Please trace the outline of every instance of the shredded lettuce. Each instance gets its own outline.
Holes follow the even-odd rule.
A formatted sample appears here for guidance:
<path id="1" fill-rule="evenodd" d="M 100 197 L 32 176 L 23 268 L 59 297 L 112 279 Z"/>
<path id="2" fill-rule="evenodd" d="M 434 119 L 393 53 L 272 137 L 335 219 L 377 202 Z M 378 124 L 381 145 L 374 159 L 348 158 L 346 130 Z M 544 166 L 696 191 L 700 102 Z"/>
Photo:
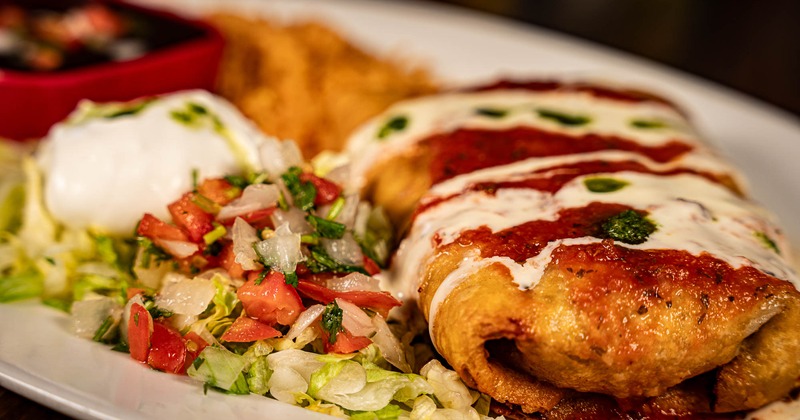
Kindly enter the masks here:
<path id="1" fill-rule="evenodd" d="M 187 370 L 187 375 L 210 386 L 221 389 L 228 392 L 240 394 L 249 392 L 246 379 L 244 378 L 243 371 L 247 364 L 246 358 L 236 354 L 220 346 L 210 346 L 205 348 L 191 366 Z"/>

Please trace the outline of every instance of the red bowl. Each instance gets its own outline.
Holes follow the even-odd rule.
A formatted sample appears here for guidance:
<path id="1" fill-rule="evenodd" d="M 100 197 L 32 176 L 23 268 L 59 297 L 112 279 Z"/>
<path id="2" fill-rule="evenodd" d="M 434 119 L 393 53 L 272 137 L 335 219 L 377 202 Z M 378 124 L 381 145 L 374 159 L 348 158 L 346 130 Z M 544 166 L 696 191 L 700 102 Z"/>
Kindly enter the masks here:
<path id="1" fill-rule="evenodd" d="M 202 22 L 186 19 L 170 13 L 114 1 L 106 3 L 160 19 L 166 19 L 200 34 L 187 40 L 153 50 L 138 58 L 122 62 L 107 62 L 61 71 L 42 73 L 0 69 L 0 136 L 17 140 L 36 138 L 44 136 L 53 124 L 62 120 L 74 109 L 80 100 L 85 99 L 102 102 L 113 101 L 125 101 L 141 97 L 194 88 L 213 90 L 224 42 L 220 34 L 212 27 Z"/>

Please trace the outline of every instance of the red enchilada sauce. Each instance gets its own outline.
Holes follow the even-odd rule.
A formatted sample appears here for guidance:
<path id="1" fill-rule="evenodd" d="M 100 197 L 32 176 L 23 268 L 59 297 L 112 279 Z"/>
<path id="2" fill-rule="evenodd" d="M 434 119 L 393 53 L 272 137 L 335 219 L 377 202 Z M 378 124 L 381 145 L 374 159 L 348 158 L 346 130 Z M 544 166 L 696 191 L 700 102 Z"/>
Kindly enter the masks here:
<path id="1" fill-rule="evenodd" d="M 478 170 L 507 164 L 529 158 L 558 156 L 609 150 L 627 151 L 636 153 L 661 163 L 671 161 L 694 149 L 691 145 L 675 140 L 656 147 L 643 146 L 635 141 L 615 136 L 604 136 L 595 134 L 573 135 L 551 132 L 531 127 L 518 127 L 506 130 L 461 129 L 447 133 L 433 135 L 422 142 L 429 144 L 431 156 L 430 176 L 433 184 L 439 183 L 456 176 Z"/>

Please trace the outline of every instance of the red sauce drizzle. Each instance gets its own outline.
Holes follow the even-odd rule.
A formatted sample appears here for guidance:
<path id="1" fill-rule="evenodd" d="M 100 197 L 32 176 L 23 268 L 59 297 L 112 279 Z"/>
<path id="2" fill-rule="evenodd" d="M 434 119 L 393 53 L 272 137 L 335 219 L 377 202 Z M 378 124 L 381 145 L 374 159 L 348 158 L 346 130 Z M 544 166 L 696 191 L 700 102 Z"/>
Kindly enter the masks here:
<path id="1" fill-rule="evenodd" d="M 633 249 L 617 245 L 613 240 L 604 238 L 601 226 L 606 219 L 630 208 L 624 205 L 594 202 L 584 207 L 561 210 L 554 221 L 532 221 L 494 233 L 486 226 L 463 232 L 455 242 L 463 246 L 479 244 L 482 258 L 507 257 L 519 263 L 537 255 L 553 240 L 583 237 L 594 237 L 604 239 L 600 243 L 558 246 L 552 253 L 552 263 L 569 267 L 587 265 L 599 267 L 596 263 L 600 263 L 605 275 L 596 277 L 596 281 L 607 282 L 611 279 L 638 288 L 658 285 L 665 279 L 702 288 L 736 278 L 735 282 L 729 283 L 728 288 L 748 287 L 752 284 L 766 282 L 779 285 L 785 283 L 766 274 L 753 267 L 744 267 L 737 269 L 709 254 L 695 256 L 686 251 L 669 249 L 649 250 Z M 592 293 L 601 293 L 605 288 L 594 286 L 582 288 Z M 598 297 L 586 295 L 586 302 L 591 302 Z M 727 290 L 733 294 L 735 290 Z"/>
<path id="2" fill-rule="evenodd" d="M 694 174 L 722 184 L 722 180 L 715 174 L 684 168 L 679 168 L 666 171 L 655 171 L 635 161 L 588 161 L 539 169 L 530 173 L 530 177 L 514 181 L 490 182 L 481 182 L 468 185 L 463 192 L 474 191 L 483 191 L 493 195 L 498 189 L 511 188 L 523 188 L 532 189 L 544 192 L 555 193 L 560 190 L 563 186 L 577 177 L 588 174 L 601 173 L 632 172 L 654 174 L 665 176 L 669 176 L 681 174 Z M 456 197 L 461 193 L 443 197 L 439 197 L 419 205 L 415 212 L 414 217 L 431 208 Z M 547 176 L 540 175 L 548 172 Z"/>
<path id="3" fill-rule="evenodd" d="M 498 90 L 525 90 L 539 92 L 550 92 L 554 91 L 565 92 L 581 92 L 590 94 L 595 97 L 626 102 L 640 103 L 643 102 L 655 102 L 667 105 L 680 112 L 682 111 L 674 104 L 665 98 L 646 92 L 633 89 L 618 89 L 605 86 L 594 85 L 586 83 L 568 83 L 550 80 L 530 81 L 506 80 L 502 80 L 495 83 L 466 90 L 476 92 Z"/>
<path id="4" fill-rule="evenodd" d="M 497 256 L 510 258 L 515 261 L 520 263 L 534 256 L 538 255 L 549 242 L 559 239 L 590 237 L 604 238 L 601 225 L 611 217 L 632 208 L 621 204 L 593 202 L 584 207 L 564 209 L 559 212 L 557 218 L 551 221 L 541 220 L 530 221 L 517 226 L 493 233 L 488 227 L 484 226 L 463 232 L 456 241 L 466 246 L 476 243 L 481 244 L 481 258 L 489 258 Z"/>
<path id="5" fill-rule="evenodd" d="M 530 127 L 519 127 L 501 131 L 473 129 L 461 129 L 448 133 L 433 135 L 425 140 L 431 147 L 432 162 L 430 168 L 431 181 L 435 184 L 459 175 L 490 167 L 498 166 L 534 157 L 545 157 L 576 154 L 606 150 L 615 150 L 635 152 L 658 162 L 668 162 L 692 150 L 692 146 L 675 140 L 669 142 L 661 146 L 653 147 L 644 146 L 634 141 L 614 136 L 603 136 L 595 134 L 576 136 L 545 131 Z"/>

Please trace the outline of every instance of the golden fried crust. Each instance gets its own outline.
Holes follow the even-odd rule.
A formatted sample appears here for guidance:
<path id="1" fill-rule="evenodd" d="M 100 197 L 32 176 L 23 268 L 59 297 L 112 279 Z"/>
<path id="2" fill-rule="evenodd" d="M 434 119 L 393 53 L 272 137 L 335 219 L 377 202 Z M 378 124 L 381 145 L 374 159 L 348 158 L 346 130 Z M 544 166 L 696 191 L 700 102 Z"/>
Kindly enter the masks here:
<path id="1" fill-rule="evenodd" d="M 519 305 L 525 305 L 528 297 L 517 289 L 508 280 L 510 273 L 501 265 L 492 265 L 477 273 L 459 286 L 445 301 L 438 313 L 432 336 L 438 350 L 468 384 L 492 396 L 495 400 L 520 405 L 525 412 L 549 410 L 561 400 L 564 391 L 542 382 L 518 370 L 507 367 L 499 360 L 491 360 L 484 345 L 488 341 L 505 338 L 512 339 L 524 333 L 530 312 L 518 311 Z M 431 300 L 436 289 L 444 278 L 471 249 L 451 246 L 450 252 L 445 251 L 430 265 L 420 290 L 421 306 L 427 317 Z M 458 324 L 458 329 L 449 327 Z"/>
<path id="2" fill-rule="evenodd" d="M 431 185 L 431 180 L 427 169 L 430 164 L 430 154 L 427 147 L 421 146 L 410 149 L 401 155 L 395 156 L 375 166 L 368 176 L 369 182 L 362 191 L 363 195 L 377 205 L 383 207 L 393 224 L 403 230 L 409 221 L 411 214 L 422 196 L 427 192 Z"/>
<path id="3" fill-rule="evenodd" d="M 744 343 L 738 356 L 730 363 L 720 369 L 717 380 L 715 411 L 724 412 L 756 408 L 787 395 L 793 388 L 799 386 L 800 372 L 800 335 L 797 330 L 800 325 L 800 304 L 796 298 L 789 298 L 785 300 L 785 309 L 773 318 Z"/>
<path id="4" fill-rule="evenodd" d="M 527 412 L 552 409 L 568 389 L 610 395 L 620 399 L 662 396 L 651 401 L 649 405 L 666 411 L 710 409 L 708 398 L 697 400 L 696 393 L 682 391 L 674 386 L 723 365 L 716 390 L 718 411 L 734 411 L 755 408 L 786 394 L 795 383 L 800 369 L 798 339 L 790 325 L 797 325 L 798 292 L 787 282 L 780 281 L 753 270 L 740 270 L 726 280 L 668 269 L 654 282 L 641 282 L 623 262 L 605 258 L 594 260 L 580 251 L 576 254 L 561 253 L 561 258 L 549 266 L 536 287 L 522 292 L 514 282 L 507 267 L 500 264 L 488 265 L 471 274 L 450 292 L 440 305 L 433 321 L 432 337 L 441 355 L 472 385 L 500 401 L 518 405 Z M 440 249 L 429 265 L 420 288 L 420 306 L 428 319 L 431 315 L 430 306 L 437 288 L 468 254 L 478 252 L 479 244 L 468 247 L 452 244 Z M 490 355 L 491 341 L 510 340 L 517 349 Z"/>

